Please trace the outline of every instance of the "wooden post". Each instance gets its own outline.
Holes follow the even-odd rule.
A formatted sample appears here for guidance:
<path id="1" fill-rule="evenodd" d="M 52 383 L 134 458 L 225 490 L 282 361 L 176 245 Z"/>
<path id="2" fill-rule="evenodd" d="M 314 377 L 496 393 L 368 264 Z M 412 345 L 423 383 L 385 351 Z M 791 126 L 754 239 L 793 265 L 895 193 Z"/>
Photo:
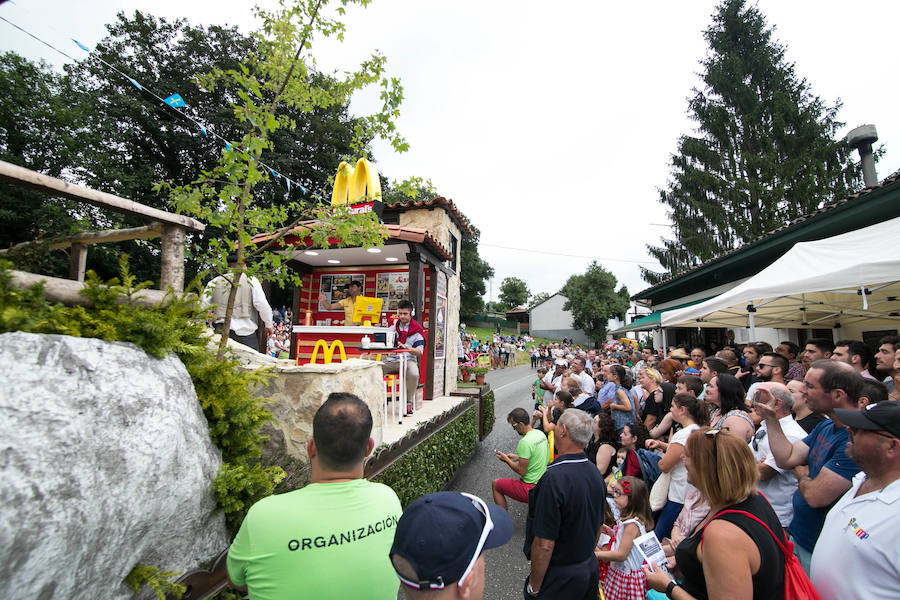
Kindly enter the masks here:
<path id="1" fill-rule="evenodd" d="M 409 300 L 413 305 L 415 309 L 415 317 L 417 321 L 421 322 L 424 318 L 423 310 L 424 306 L 425 279 L 424 276 L 424 260 L 418 249 L 410 244 L 412 250 L 406 255 L 409 262 L 409 284 L 408 288 Z"/>
<path id="2" fill-rule="evenodd" d="M 185 232 L 183 227 L 169 223 L 163 223 L 161 262 L 160 289 L 165 291 L 169 285 L 177 292 L 182 292 L 184 288 L 184 276 L 185 270 L 184 257 Z"/>
<path id="3" fill-rule="evenodd" d="M 70 246 L 70 265 L 69 278 L 76 281 L 83 282 L 85 275 L 87 252 L 87 245 L 75 243 Z"/>

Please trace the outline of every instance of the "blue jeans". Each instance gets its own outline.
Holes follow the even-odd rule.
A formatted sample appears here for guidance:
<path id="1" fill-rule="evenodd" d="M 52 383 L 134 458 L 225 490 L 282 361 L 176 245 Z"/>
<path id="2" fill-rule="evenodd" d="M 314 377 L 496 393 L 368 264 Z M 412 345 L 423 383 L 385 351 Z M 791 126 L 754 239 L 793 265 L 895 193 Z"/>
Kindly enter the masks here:
<path id="1" fill-rule="evenodd" d="M 671 532 L 675 522 L 683 507 L 683 503 L 679 503 L 668 500 L 662 510 L 654 530 L 657 538 L 661 540 L 665 537 L 670 537 Z"/>
<path id="2" fill-rule="evenodd" d="M 794 546 L 794 554 L 798 559 L 808 577 L 810 573 L 811 557 L 811 552 L 802 547 L 791 535 L 790 538 Z"/>

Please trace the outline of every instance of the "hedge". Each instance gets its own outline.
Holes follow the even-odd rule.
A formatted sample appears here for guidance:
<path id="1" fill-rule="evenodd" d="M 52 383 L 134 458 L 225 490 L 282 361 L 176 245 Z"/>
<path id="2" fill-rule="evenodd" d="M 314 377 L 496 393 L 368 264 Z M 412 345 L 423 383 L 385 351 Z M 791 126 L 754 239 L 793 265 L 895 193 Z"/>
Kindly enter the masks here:
<path id="1" fill-rule="evenodd" d="M 467 461 L 475 451 L 477 436 L 477 413 L 473 405 L 452 422 L 438 431 L 406 453 L 383 472 L 376 476 L 373 480 L 391 487 L 397 494 L 404 507 L 422 495 L 441 490 Z"/>
<path id="2" fill-rule="evenodd" d="M 482 416 L 482 439 L 488 436 L 492 431 L 495 421 L 495 394 L 492 390 L 482 396 L 480 400 Z"/>

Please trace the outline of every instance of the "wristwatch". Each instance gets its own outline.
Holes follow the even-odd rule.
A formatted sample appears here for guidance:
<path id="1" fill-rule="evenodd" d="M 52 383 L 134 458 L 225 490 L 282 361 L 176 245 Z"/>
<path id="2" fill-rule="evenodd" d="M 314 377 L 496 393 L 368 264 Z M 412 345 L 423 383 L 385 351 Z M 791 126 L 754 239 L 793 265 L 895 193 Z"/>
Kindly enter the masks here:
<path id="1" fill-rule="evenodd" d="M 527 584 L 526 590 L 529 595 L 536 598 L 539 592 L 534 591 L 529 581 Z"/>
<path id="2" fill-rule="evenodd" d="M 665 592 L 666 597 L 670 599 L 673 598 L 672 594 L 675 588 L 680 586 L 675 580 L 671 580 L 667 586 Z"/>

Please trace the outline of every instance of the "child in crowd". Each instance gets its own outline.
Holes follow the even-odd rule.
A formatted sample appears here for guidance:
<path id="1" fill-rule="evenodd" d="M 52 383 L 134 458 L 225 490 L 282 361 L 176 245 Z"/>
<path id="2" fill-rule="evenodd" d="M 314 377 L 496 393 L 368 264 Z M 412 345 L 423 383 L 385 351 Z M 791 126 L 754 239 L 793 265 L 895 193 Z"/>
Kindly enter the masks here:
<path id="1" fill-rule="evenodd" d="M 537 377 L 532 386 L 532 398 L 534 402 L 534 410 L 538 410 L 543 403 L 542 401 L 544 393 L 540 386 L 541 381 L 548 371 L 546 367 L 541 366 L 537 370 Z"/>
<path id="2" fill-rule="evenodd" d="M 648 589 L 642 565 L 644 560 L 634 540 L 653 528 L 654 524 L 651 514 L 648 489 L 641 479 L 629 476 L 625 476 L 621 480 L 609 482 L 609 490 L 620 513 L 618 522 L 612 534 L 613 540 L 610 550 L 595 550 L 595 554 L 600 561 L 609 562 L 610 566 L 605 578 L 601 580 L 602 591 L 606 600 L 644 600 Z"/>

